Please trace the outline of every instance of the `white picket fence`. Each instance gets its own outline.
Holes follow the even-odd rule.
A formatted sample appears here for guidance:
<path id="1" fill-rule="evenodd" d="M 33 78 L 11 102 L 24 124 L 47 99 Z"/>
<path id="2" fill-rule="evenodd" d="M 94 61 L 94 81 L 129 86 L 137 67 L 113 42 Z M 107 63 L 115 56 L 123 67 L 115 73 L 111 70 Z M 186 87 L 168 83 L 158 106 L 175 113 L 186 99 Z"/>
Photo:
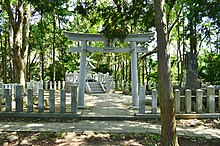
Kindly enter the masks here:
<path id="1" fill-rule="evenodd" d="M 90 74 L 86 74 L 86 80 L 92 79 L 98 81 L 96 82 L 106 83 L 110 75 L 109 74 L 109 73 L 104 74 L 100 72 L 97 74 L 98 73 Z M 68 73 L 66 73 L 65 76 L 65 81 L 67 82 L 78 83 L 79 81 L 79 73 L 77 72 L 70 73 L 72 72 Z"/>
<path id="2" fill-rule="evenodd" d="M 43 89 L 42 82 L 34 82 L 34 81 L 28 85 L 26 92 L 23 92 L 23 86 L 18 84 L 4 84 L 0 81 L 0 116 L 10 116 L 39 117 L 72 117 L 79 117 L 77 110 L 76 99 L 77 101 L 77 86 L 71 86 L 71 93 L 67 94 L 65 88 L 65 82 L 60 83 L 60 88 L 62 89 L 56 91 L 50 83 L 50 88 L 47 92 Z M 215 86 L 208 86 L 207 89 L 196 89 L 196 95 L 192 96 L 192 91 L 188 89 L 186 90 L 184 95 L 180 95 L 180 91 L 178 89 L 174 91 L 176 113 L 182 115 L 195 114 L 199 114 L 210 113 L 208 114 L 220 113 L 220 90 L 218 90 L 218 95 L 215 95 Z M 139 114 L 143 114 L 147 115 L 152 114 L 160 114 L 158 104 L 158 94 L 156 89 L 153 89 L 151 95 L 145 95 L 146 90 L 146 86 L 140 86 L 139 103 Z M 145 109 L 146 107 L 146 97 L 151 97 L 151 113 Z M 45 109 L 45 99 L 47 99 L 49 104 L 47 105 L 47 109 Z M 37 99 L 37 105 L 34 109 L 34 98 Z M 207 94 L 203 94 L 205 90 Z M 66 103 L 67 100 L 70 103 Z M 26 106 L 23 106 L 25 102 Z M 183 106 L 184 108 L 180 107 Z"/>
<path id="3" fill-rule="evenodd" d="M 31 86 L 26 90 L 26 92 L 23 91 L 23 86 L 19 84 L 14 85 L 4 85 L 1 81 L 0 83 L 0 116 L 13 117 L 19 116 L 22 117 L 43 117 L 48 118 L 46 117 L 65 118 L 76 118 L 80 116 L 80 115 L 77 111 L 77 89 L 78 87 L 73 85 L 70 94 L 66 93 L 65 89 L 60 89 L 60 91 L 56 93 L 56 90 L 52 88 L 49 89 L 49 91 L 46 91 L 38 84 L 39 89 L 38 89 L 37 93 L 34 88 L 30 88 Z M 36 106 L 35 104 L 35 99 L 37 104 Z M 14 89 L 14 93 L 12 92 Z"/>
<path id="4" fill-rule="evenodd" d="M 174 92 L 175 99 L 175 103 L 176 113 L 179 114 L 188 114 L 195 113 L 199 114 L 206 113 L 219 113 L 220 111 L 220 90 L 218 90 L 218 95 L 215 95 L 215 87 L 213 86 L 208 86 L 206 89 L 206 93 L 208 93 L 204 95 L 204 93 L 202 89 L 197 89 L 196 91 L 196 95 L 192 96 L 192 91 L 188 89 L 186 90 L 185 91 L 185 95 L 180 95 L 180 90 L 176 89 Z M 142 86 L 140 89 L 139 104 L 139 114 L 144 114 L 146 113 L 145 106 L 146 99 L 145 90 L 146 90 L 145 86 Z M 152 109 L 151 113 L 155 114 L 158 113 L 158 108 L 159 108 L 157 103 L 158 99 L 158 94 L 156 89 L 153 89 L 152 92 L 151 109 Z M 192 109 L 196 108 L 195 109 L 195 110 Z"/>

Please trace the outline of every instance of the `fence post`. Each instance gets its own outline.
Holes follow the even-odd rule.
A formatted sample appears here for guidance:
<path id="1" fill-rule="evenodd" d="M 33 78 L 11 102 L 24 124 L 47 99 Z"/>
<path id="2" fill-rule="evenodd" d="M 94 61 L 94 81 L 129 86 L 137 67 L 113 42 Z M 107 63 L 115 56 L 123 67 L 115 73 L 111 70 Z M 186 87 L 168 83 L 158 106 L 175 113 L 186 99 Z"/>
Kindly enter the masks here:
<path id="1" fill-rule="evenodd" d="M 27 109 L 28 107 L 27 111 L 29 112 L 33 112 L 33 89 L 29 89 L 31 88 L 27 89 L 28 95 L 27 94 L 28 100 L 28 102 Z"/>
<path id="2" fill-rule="evenodd" d="M 189 89 L 188 88 L 185 92 L 185 111 L 186 113 L 190 113 L 191 111 L 191 90 Z"/>
<path id="3" fill-rule="evenodd" d="M 158 94 L 157 96 L 157 91 L 158 90 L 154 89 L 152 91 L 152 113 L 157 113 L 157 98 Z"/>
<path id="4" fill-rule="evenodd" d="M 19 85 L 16 85 L 15 97 L 16 105 L 16 112 L 22 112 L 23 110 L 23 94 L 22 96 L 23 89 L 23 85 L 17 84 Z"/>
<path id="5" fill-rule="evenodd" d="M 48 89 L 53 89 L 52 81 L 50 81 L 50 88 Z"/>
<path id="6" fill-rule="evenodd" d="M 43 89 L 39 89 L 38 94 L 38 112 L 44 112 L 44 90 Z"/>
<path id="7" fill-rule="evenodd" d="M 71 88 L 71 111 L 72 113 L 76 113 L 77 101 L 77 86 L 76 85 L 72 85 Z"/>
<path id="8" fill-rule="evenodd" d="M 65 113 L 66 111 L 66 93 L 65 89 L 61 89 L 60 94 L 60 111 L 61 113 Z"/>
<path id="9" fill-rule="evenodd" d="M 58 90 L 62 89 L 61 88 L 61 81 L 58 81 Z"/>
<path id="10" fill-rule="evenodd" d="M 14 96 L 16 101 L 16 85 L 14 84 L 10 84 L 11 92 L 13 98 Z"/>
<path id="11" fill-rule="evenodd" d="M 211 85 L 207 87 L 207 112 L 212 113 L 216 112 L 215 111 L 215 90 L 214 86 L 211 86 Z"/>
<path id="12" fill-rule="evenodd" d="M 50 89 L 49 92 L 49 112 L 53 113 L 54 111 L 55 113 L 55 89 Z"/>
<path id="13" fill-rule="evenodd" d="M 45 84 L 45 90 L 48 90 L 48 81 L 46 81 Z"/>
<path id="14" fill-rule="evenodd" d="M 101 74 L 102 73 L 98 72 L 98 82 L 101 82 Z"/>
<path id="15" fill-rule="evenodd" d="M 65 81 L 62 81 L 62 89 L 65 89 Z"/>
<path id="16" fill-rule="evenodd" d="M 140 89 L 139 102 L 139 114 L 145 114 L 145 95 L 146 87 L 145 86 L 141 86 Z"/>
<path id="17" fill-rule="evenodd" d="M 120 83 L 121 82 L 117 81 L 117 89 L 120 89 Z"/>
<path id="18" fill-rule="evenodd" d="M 148 81 L 148 89 L 151 90 L 151 81 Z"/>
<path id="19" fill-rule="evenodd" d="M 128 82 L 126 82 L 125 89 L 127 89 L 128 91 L 129 87 Z"/>
<path id="20" fill-rule="evenodd" d="M 180 113 L 180 91 L 181 90 L 177 89 L 174 91 L 175 99 L 175 105 L 176 113 Z"/>
<path id="21" fill-rule="evenodd" d="M 52 89 L 57 90 L 57 84 L 55 80 L 54 83 L 54 88 Z"/>
<path id="22" fill-rule="evenodd" d="M 202 102 L 203 94 L 203 90 L 199 89 L 197 89 L 196 92 L 196 112 L 198 113 L 202 113 L 202 107 L 203 103 Z"/>
<path id="23" fill-rule="evenodd" d="M 12 109 L 12 102 L 11 104 L 12 100 L 12 97 L 10 93 L 10 89 L 6 88 L 8 89 L 4 89 L 6 101 L 5 105 L 6 103 L 5 107 L 6 105 L 6 112 L 10 112 Z"/>
<path id="24" fill-rule="evenodd" d="M 39 87 L 40 89 L 44 89 L 44 85 L 43 80 L 40 80 L 39 83 Z"/>
<path id="25" fill-rule="evenodd" d="M 122 80 L 122 90 L 124 90 L 124 80 Z"/>

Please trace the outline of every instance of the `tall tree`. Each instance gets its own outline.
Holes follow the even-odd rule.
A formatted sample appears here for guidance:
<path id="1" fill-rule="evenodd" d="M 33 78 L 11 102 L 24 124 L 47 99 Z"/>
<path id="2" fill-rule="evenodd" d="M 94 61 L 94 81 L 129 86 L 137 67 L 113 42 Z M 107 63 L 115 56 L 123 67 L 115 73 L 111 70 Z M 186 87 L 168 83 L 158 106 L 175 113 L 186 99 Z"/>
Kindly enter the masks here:
<path id="1" fill-rule="evenodd" d="M 177 146 L 178 144 L 176 132 L 175 108 L 175 103 L 171 81 L 170 59 L 170 55 L 167 38 L 168 38 L 167 34 L 167 30 L 165 6 L 165 0 L 154 0 L 155 10 L 155 23 L 157 34 L 158 59 L 159 84 L 159 97 L 160 101 L 161 117 L 161 123 L 162 145 L 165 146 Z"/>
<path id="2" fill-rule="evenodd" d="M 30 6 L 26 1 L 22 0 L 13 1 L 13 6 L 11 1 L 9 0 L 5 0 L 5 6 L 7 13 L 9 17 L 9 23 L 12 28 L 13 35 L 8 36 L 13 40 L 12 45 L 13 43 L 12 49 L 11 56 L 13 60 L 14 74 L 14 82 L 21 83 L 19 84 L 25 85 L 25 79 L 26 69 L 28 50 L 28 44 L 29 28 L 30 8 Z M 15 9 L 12 7 L 15 6 Z"/>

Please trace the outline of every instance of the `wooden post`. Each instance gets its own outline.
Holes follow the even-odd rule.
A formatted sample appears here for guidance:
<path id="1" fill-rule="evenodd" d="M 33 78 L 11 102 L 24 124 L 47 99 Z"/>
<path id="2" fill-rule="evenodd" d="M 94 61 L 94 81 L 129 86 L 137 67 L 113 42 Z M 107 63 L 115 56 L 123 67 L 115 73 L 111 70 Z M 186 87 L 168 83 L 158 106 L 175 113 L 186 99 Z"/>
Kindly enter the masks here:
<path id="1" fill-rule="evenodd" d="M 72 85 L 71 88 L 71 111 L 72 113 L 76 113 L 77 105 L 77 86 L 76 85 Z"/>
<path id="2" fill-rule="evenodd" d="M 180 90 L 178 89 L 176 89 L 174 93 L 175 97 L 175 105 L 176 113 L 180 113 Z"/>
<path id="3" fill-rule="evenodd" d="M 61 89 L 60 94 L 60 111 L 61 113 L 65 113 L 66 111 L 66 93 L 65 89 Z"/>
<path id="4" fill-rule="evenodd" d="M 201 89 L 197 89 L 196 92 L 196 112 L 198 113 L 202 113 L 202 105 L 203 91 Z"/>
<path id="5" fill-rule="evenodd" d="M 141 86 L 140 89 L 139 103 L 139 114 L 145 114 L 145 95 L 146 87 L 145 86 Z"/>
<path id="6" fill-rule="evenodd" d="M 22 96 L 23 90 L 23 85 L 17 84 L 19 85 L 16 85 L 15 97 L 16 107 L 16 112 L 22 112 L 23 110 L 23 94 Z"/>
<path id="7" fill-rule="evenodd" d="M 12 97 L 10 93 L 10 89 L 6 88 L 8 89 L 4 89 L 6 102 L 5 104 L 6 108 L 6 112 L 10 112 L 12 109 L 12 102 L 11 104 L 12 100 Z"/>
<path id="8" fill-rule="evenodd" d="M 39 89 L 38 94 L 38 112 L 44 112 L 44 90 L 43 89 Z"/>
<path id="9" fill-rule="evenodd" d="M 214 86 L 211 86 L 211 85 L 207 87 L 207 112 L 212 113 L 216 112 L 215 111 L 215 90 Z"/>
<path id="10" fill-rule="evenodd" d="M 158 90 L 154 89 L 152 91 L 152 113 L 157 113 L 157 98 L 158 96 L 157 91 Z"/>
<path id="11" fill-rule="evenodd" d="M 53 113 L 54 111 L 55 113 L 55 89 L 50 89 L 49 92 L 49 112 Z"/>
<path id="12" fill-rule="evenodd" d="M 28 107 L 27 111 L 29 112 L 33 112 L 33 89 L 27 89 L 28 95 L 27 94 L 28 100 L 27 109 Z"/>
<path id="13" fill-rule="evenodd" d="M 186 113 L 190 113 L 191 111 L 191 90 L 189 89 L 188 88 L 185 92 L 185 111 Z"/>

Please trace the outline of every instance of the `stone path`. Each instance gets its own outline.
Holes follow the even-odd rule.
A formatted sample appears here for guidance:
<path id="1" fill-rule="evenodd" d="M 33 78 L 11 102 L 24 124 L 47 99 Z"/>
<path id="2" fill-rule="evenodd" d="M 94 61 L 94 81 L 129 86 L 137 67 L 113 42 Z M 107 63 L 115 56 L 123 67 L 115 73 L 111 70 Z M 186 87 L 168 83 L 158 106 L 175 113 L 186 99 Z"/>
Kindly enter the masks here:
<path id="1" fill-rule="evenodd" d="M 21 122 L 0 122 L 0 131 L 43 131 L 78 132 L 91 131 L 95 132 L 116 133 L 149 133 L 160 134 L 160 125 L 155 124 L 151 124 L 146 122 L 134 120 L 119 120 L 116 118 L 122 116 L 127 117 L 133 117 L 134 113 L 138 111 L 129 109 L 131 98 L 130 96 L 121 95 L 117 94 L 103 94 L 95 96 L 87 95 L 85 97 L 86 109 L 79 109 L 82 113 L 82 120 L 84 116 L 84 120 L 76 121 L 71 123 L 45 122 L 40 123 L 40 122 L 35 123 Z M 177 127 L 177 135 L 182 136 L 193 138 L 210 140 L 219 141 L 220 143 L 220 129 L 209 128 L 202 125 L 195 127 L 187 127 L 185 126 Z M 95 119 L 98 117 L 111 117 L 111 120 L 105 120 Z M 85 119 L 89 117 L 94 117 L 94 119 L 90 120 Z"/>

